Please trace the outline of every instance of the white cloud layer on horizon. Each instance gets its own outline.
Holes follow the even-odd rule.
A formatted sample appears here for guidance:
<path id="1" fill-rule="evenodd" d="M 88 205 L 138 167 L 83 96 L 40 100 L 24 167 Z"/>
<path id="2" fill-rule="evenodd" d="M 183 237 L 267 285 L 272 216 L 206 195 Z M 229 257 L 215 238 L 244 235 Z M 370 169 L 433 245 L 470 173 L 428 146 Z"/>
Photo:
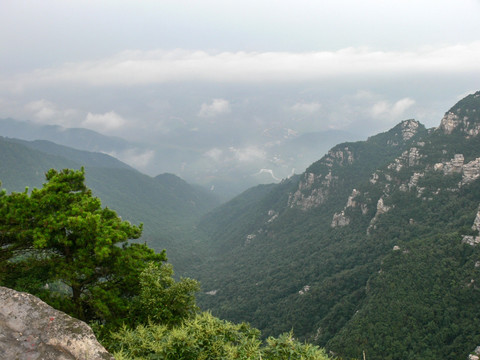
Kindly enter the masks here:
<path id="1" fill-rule="evenodd" d="M 114 56 L 95 61 L 67 63 L 55 68 L 38 69 L 30 73 L 19 75 L 3 80 L 1 86 L 15 91 L 21 91 L 32 86 L 50 86 L 62 84 L 73 84 L 91 86 L 133 86 L 174 82 L 197 81 L 228 83 L 291 82 L 319 80 L 343 76 L 371 75 L 380 76 L 401 76 L 405 74 L 440 74 L 444 73 L 457 74 L 480 71 L 480 41 L 471 43 L 420 48 L 414 51 L 381 51 L 358 47 L 350 47 L 335 51 L 303 52 L 225 52 L 217 53 L 183 50 L 125 51 Z"/>
<path id="2" fill-rule="evenodd" d="M 203 103 L 198 113 L 198 116 L 204 118 L 212 118 L 223 114 L 227 114 L 231 112 L 230 103 L 224 99 L 220 99 L 216 98 L 218 99 L 213 99 L 211 104 Z"/>

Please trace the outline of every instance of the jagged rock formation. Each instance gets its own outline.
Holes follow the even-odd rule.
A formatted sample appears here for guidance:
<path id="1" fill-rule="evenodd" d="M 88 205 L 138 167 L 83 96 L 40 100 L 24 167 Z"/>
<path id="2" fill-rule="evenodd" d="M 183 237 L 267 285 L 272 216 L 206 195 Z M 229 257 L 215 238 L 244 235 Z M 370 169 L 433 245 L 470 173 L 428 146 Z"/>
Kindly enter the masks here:
<path id="1" fill-rule="evenodd" d="M 476 102 L 480 97 L 480 90 L 474 94 L 468 96 L 462 100 L 454 107 L 448 111 L 442 119 L 439 128 L 439 130 L 448 135 L 458 131 L 467 138 L 476 137 L 480 132 L 480 114 L 478 110 L 475 106 Z"/>
<path id="2" fill-rule="evenodd" d="M 462 238 L 462 242 L 467 244 L 471 246 L 475 246 L 479 244 L 480 244 L 480 236 L 467 235 L 463 235 Z M 480 230 L 480 206 L 479 209 L 476 215 L 474 222 L 472 226 L 472 230 L 476 231 L 478 233 Z"/>
<path id="3" fill-rule="evenodd" d="M 370 222 L 370 225 L 367 230 L 367 234 L 369 234 L 372 229 L 375 229 L 375 224 L 378 220 L 379 216 L 386 213 L 391 210 L 392 206 L 388 206 L 384 204 L 384 200 L 383 197 L 380 197 L 377 203 L 377 210 L 375 214 L 375 215 Z"/>
<path id="4" fill-rule="evenodd" d="M 417 133 L 419 126 L 419 122 L 412 119 L 411 120 L 407 120 L 402 122 L 401 124 L 402 130 L 402 137 L 405 141 L 410 139 Z"/>
<path id="5" fill-rule="evenodd" d="M 468 360 L 479 360 L 480 358 L 480 346 L 477 346 L 474 351 L 472 355 L 471 353 L 468 358 Z"/>
<path id="6" fill-rule="evenodd" d="M 113 360 L 113 356 L 108 353 L 98 342 L 91 328 L 83 322 L 54 309 L 33 295 L 13 290 L 0 286 L 0 359 L 37 360 Z"/>
<path id="7" fill-rule="evenodd" d="M 480 158 L 477 158 L 465 164 L 464 163 L 464 154 L 455 154 L 453 159 L 449 161 L 435 164 L 434 169 L 438 171 L 442 171 L 446 175 L 450 175 L 456 173 L 462 173 L 462 179 L 459 185 L 460 186 L 470 183 L 474 181 L 480 177 Z"/>
<path id="8" fill-rule="evenodd" d="M 325 176 L 319 175 L 317 176 L 312 173 L 305 173 L 304 179 L 299 182 L 298 189 L 294 194 L 290 194 L 288 201 L 288 206 L 292 208 L 295 207 L 299 208 L 305 211 L 318 206 L 322 204 L 329 192 L 329 187 L 333 178 L 331 172 L 328 172 Z M 321 186 L 314 188 L 314 185 L 317 181 Z M 328 161 L 331 158 L 327 158 Z"/>
<path id="9" fill-rule="evenodd" d="M 350 224 L 351 219 L 347 215 L 346 217 L 345 211 L 349 208 L 355 208 L 358 206 L 360 206 L 363 215 L 367 214 L 368 208 L 366 204 L 361 204 L 355 200 L 361 194 L 359 190 L 353 189 L 351 195 L 348 197 L 346 205 L 343 210 L 339 213 L 335 213 L 332 220 L 331 227 L 345 226 Z"/>

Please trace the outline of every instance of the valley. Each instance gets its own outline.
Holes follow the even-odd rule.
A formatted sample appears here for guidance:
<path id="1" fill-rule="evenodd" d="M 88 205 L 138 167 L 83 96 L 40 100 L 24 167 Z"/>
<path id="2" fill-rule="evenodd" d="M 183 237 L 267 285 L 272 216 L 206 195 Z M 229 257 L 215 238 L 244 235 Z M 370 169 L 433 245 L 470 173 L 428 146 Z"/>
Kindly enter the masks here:
<path id="1" fill-rule="evenodd" d="M 404 120 L 386 132 L 370 136 L 366 141 L 344 142 L 334 146 L 302 173 L 288 177 L 275 184 L 263 184 L 252 187 L 224 203 L 208 189 L 190 184 L 174 174 L 146 175 L 109 155 L 76 149 L 42 139 L 23 140 L 0 137 L 0 181 L 8 192 L 41 186 L 46 171 L 51 168 L 85 168 L 87 184 L 104 205 L 115 209 L 124 220 L 144 224 L 143 236 L 138 241 L 160 251 L 165 248 L 178 276 L 187 276 L 200 280 L 201 290 L 197 296 L 200 308 L 228 321 L 249 323 L 262 331 L 263 337 L 274 336 L 293 330 L 298 338 L 318 345 L 341 358 L 396 359 L 463 359 L 480 344 L 479 320 L 480 272 L 480 91 L 465 97 L 447 111 L 437 127 L 429 129 L 414 119 Z"/>

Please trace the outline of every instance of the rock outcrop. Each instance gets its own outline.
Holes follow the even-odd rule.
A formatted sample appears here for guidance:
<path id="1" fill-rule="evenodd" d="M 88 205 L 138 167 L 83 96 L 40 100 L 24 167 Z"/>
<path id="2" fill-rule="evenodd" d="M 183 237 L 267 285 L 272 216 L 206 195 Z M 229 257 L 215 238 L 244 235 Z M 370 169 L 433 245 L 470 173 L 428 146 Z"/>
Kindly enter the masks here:
<path id="1" fill-rule="evenodd" d="M 419 122 L 413 119 L 409 119 L 411 120 L 406 120 L 401 122 L 402 132 L 402 137 L 404 141 L 406 141 L 410 139 L 414 136 L 415 136 L 418 131 L 420 124 Z"/>
<path id="2" fill-rule="evenodd" d="M 464 163 L 464 158 L 463 154 L 455 154 L 453 159 L 451 161 L 440 163 L 434 164 L 434 170 L 439 171 L 443 171 L 445 175 L 450 175 L 456 173 L 462 173 L 462 182 L 458 185 L 465 185 L 470 183 L 480 178 L 480 158 L 477 158 L 465 164 Z"/>
<path id="3" fill-rule="evenodd" d="M 469 245 L 474 246 L 480 244 L 480 236 L 467 235 L 463 235 L 462 238 L 462 242 Z M 472 230 L 476 231 L 478 234 L 480 231 L 480 206 L 478 210 L 472 226 Z"/>
<path id="4" fill-rule="evenodd" d="M 480 346 L 477 346 L 473 353 L 468 356 L 468 360 L 479 360 L 480 358 Z"/>
<path id="5" fill-rule="evenodd" d="M 54 309 L 33 295 L 13 290 L 0 286 L 0 359 L 37 360 L 108 360 L 114 359 L 97 340 L 91 328 L 83 322 L 71 317 L 64 313 Z"/>
<path id="6" fill-rule="evenodd" d="M 339 213 L 334 213 L 332 221 L 330 226 L 334 228 L 340 226 L 345 226 L 350 224 L 351 219 L 347 215 L 346 217 L 345 211 L 349 208 L 354 208 L 358 206 L 360 207 L 363 215 L 367 213 L 368 209 L 366 204 L 359 204 L 355 199 L 361 194 L 359 190 L 353 189 L 351 195 L 348 197 L 346 205 L 343 210 Z"/>
<path id="7" fill-rule="evenodd" d="M 292 208 L 296 207 L 305 211 L 318 206 L 323 203 L 328 195 L 331 182 L 333 178 L 331 171 L 325 176 L 319 175 L 317 176 L 312 173 L 305 173 L 304 178 L 299 183 L 298 190 L 294 193 L 289 195 L 288 206 Z M 314 188 L 314 184 L 319 187 Z"/>
<path id="8" fill-rule="evenodd" d="M 379 216 L 386 213 L 392 209 L 392 206 L 388 206 L 384 204 L 384 200 L 383 197 L 380 197 L 377 203 L 377 210 L 375 215 L 370 222 L 370 224 L 368 228 L 367 229 L 367 234 L 370 234 L 371 230 L 376 228 L 376 225 L 375 225 L 378 220 Z"/>
<path id="9" fill-rule="evenodd" d="M 478 105 L 480 101 L 480 92 L 475 92 L 477 93 L 468 96 L 458 103 L 445 114 L 438 129 L 445 134 L 451 134 L 454 132 L 459 132 L 467 138 L 477 137 L 480 133 L 480 115 L 477 111 Z"/>

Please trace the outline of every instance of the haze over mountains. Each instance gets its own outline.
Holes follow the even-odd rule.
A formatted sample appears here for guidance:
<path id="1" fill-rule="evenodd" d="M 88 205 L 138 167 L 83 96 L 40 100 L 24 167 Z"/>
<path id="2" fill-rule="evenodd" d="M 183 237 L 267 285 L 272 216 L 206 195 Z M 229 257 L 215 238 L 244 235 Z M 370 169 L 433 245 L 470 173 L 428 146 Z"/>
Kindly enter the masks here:
<path id="1" fill-rule="evenodd" d="M 301 173 L 276 183 L 254 186 L 221 206 L 210 190 L 190 185 L 175 175 L 165 174 L 154 177 L 143 174 L 109 155 L 78 150 L 43 140 L 34 142 L 0 137 L 0 176 L 3 188 L 22 191 L 25 185 L 39 186 L 47 169 L 85 166 L 87 183 L 104 204 L 116 209 L 125 219 L 146 224 L 143 240 L 158 250 L 165 248 L 178 273 L 198 278 L 202 282 L 201 306 L 228 320 L 249 321 L 267 336 L 293 329 L 297 337 L 317 343 L 343 358 L 361 358 L 364 350 L 369 359 L 463 359 L 480 343 L 478 299 L 480 295 L 480 237 L 480 91 L 464 98 L 447 111 L 437 128 L 428 129 L 416 120 L 404 120 L 388 131 L 370 137 L 363 141 L 339 143 Z M 302 149 L 297 143 L 291 150 Z"/>
<path id="2" fill-rule="evenodd" d="M 234 321 L 247 320 L 268 335 L 293 329 L 299 337 L 318 343 L 343 358 L 361 358 L 364 351 L 369 359 L 464 359 L 480 343 L 478 299 L 480 275 L 479 218 L 480 191 L 480 91 L 461 100 L 446 113 L 438 128 L 427 129 L 416 120 L 405 120 L 387 132 L 372 136 L 366 141 L 342 143 L 336 146 L 299 176 L 288 179 L 277 185 L 262 185 L 249 190 L 206 215 L 198 227 L 209 235 L 211 255 L 199 269 L 198 275 L 204 287 L 201 305 L 212 310 L 214 314 Z"/>
<path id="3" fill-rule="evenodd" d="M 51 168 L 59 169 L 68 168 L 79 169 L 85 166 L 86 174 L 86 183 L 101 200 L 103 205 L 114 209 L 126 220 L 136 224 L 144 223 L 144 229 L 141 241 L 146 241 L 152 247 L 159 251 L 165 248 L 169 248 L 169 259 L 178 266 L 179 273 L 184 270 L 182 265 L 189 262 L 189 258 L 197 256 L 191 249 L 192 244 L 202 239 L 198 236 L 193 234 L 198 218 L 219 204 L 219 199 L 210 191 L 201 187 L 188 184 L 183 180 L 172 174 L 164 174 L 153 177 L 143 174 L 124 163 L 106 154 L 75 149 L 44 140 L 29 141 L 0 137 L 0 180 L 2 185 L 8 192 L 17 191 L 24 191 L 26 187 L 39 189 L 45 181 L 45 172 Z"/>
<path id="4" fill-rule="evenodd" d="M 228 199 L 251 186 L 261 183 L 277 182 L 283 178 L 302 171 L 312 162 L 327 151 L 332 146 L 338 142 L 354 138 L 349 132 L 335 130 L 299 134 L 290 129 L 265 129 L 258 140 L 249 147 L 241 149 L 235 147 L 235 140 L 223 139 L 217 132 L 209 133 L 210 129 L 201 131 L 197 129 L 195 135 L 190 131 L 184 130 L 158 138 L 156 142 L 130 142 L 118 137 L 106 136 L 91 130 L 80 128 L 66 128 L 56 125 L 42 125 L 32 122 L 9 119 L 0 119 L 0 135 L 7 137 L 28 140 L 47 140 L 76 149 L 100 152 L 111 155 L 125 162 L 138 170 L 153 176 L 166 172 L 175 173 L 191 183 L 203 185 L 221 198 Z"/>

